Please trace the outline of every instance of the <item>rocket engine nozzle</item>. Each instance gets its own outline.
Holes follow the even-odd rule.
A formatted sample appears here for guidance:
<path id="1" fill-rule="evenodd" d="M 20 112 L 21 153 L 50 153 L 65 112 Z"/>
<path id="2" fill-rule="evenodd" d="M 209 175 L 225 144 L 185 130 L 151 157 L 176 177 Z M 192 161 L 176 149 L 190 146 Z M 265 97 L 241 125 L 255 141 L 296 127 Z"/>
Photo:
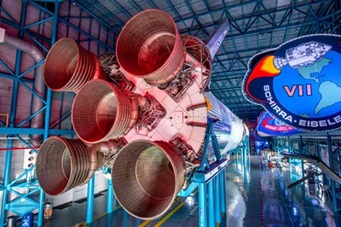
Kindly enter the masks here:
<path id="1" fill-rule="evenodd" d="M 56 42 L 51 48 L 46 58 L 45 68 L 44 75 L 45 83 L 51 90 L 58 91 L 76 91 L 82 87 L 85 83 L 93 79 L 100 78 L 105 79 L 106 75 L 101 66 L 96 56 L 89 52 L 79 45 L 72 39 L 68 38 L 63 38 Z"/>
<path id="2" fill-rule="evenodd" d="M 51 195 L 58 195 L 67 191 L 75 187 L 83 184 L 89 181 L 95 172 L 102 166 L 109 167 L 116 155 L 126 142 L 125 140 L 121 138 L 100 143 L 89 146 L 80 140 L 75 140 L 54 136 L 49 138 L 43 143 L 37 156 L 36 168 L 36 172 L 39 183 L 45 192 Z"/>
<path id="3" fill-rule="evenodd" d="M 71 116 L 74 129 L 79 138 L 84 141 L 91 144 L 121 137 L 125 133 L 133 126 L 136 121 L 137 115 L 137 106 L 135 105 L 124 91 L 118 88 L 113 84 L 103 80 L 94 80 L 87 83 L 80 89 L 75 98 L 73 103 Z"/>
<path id="4" fill-rule="evenodd" d="M 37 156 L 36 167 L 36 172 L 39 184 L 46 193 L 50 195 L 57 195 L 65 192 L 75 187 L 83 184 L 87 182 L 89 173 L 91 170 L 91 155 L 85 144 L 81 141 L 67 139 L 59 137 L 50 137 L 42 144 Z"/>
<path id="5" fill-rule="evenodd" d="M 149 83 L 153 85 L 158 85 L 166 83 L 170 81 L 178 75 L 182 68 L 184 63 L 186 51 L 183 45 L 177 28 L 172 18 L 166 13 L 162 11 L 154 9 L 150 9 L 139 13 L 129 20 L 123 28 L 117 40 L 116 53 L 117 59 L 123 70 L 134 76 L 143 78 Z"/>
<path id="6" fill-rule="evenodd" d="M 116 158 L 112 167 L 112 181 L 115 195 L 122 207 L 130 214 L 140 219 L 155 219 L 163 215 L 171 206 L 182 186 L 185 178 L 185 163 L 181 155 L 167 142 L 159 141 L 136 140 L 126 145 L 121 149 Z"/>
<path id="7" fill-rule="evenodd" d="M 210 119 L 220 119 L 213 127 L 220 153 L 224 154 L 237 147 L 242 139 L 244 130 L 241 120 L 237 117 L 209 91 L 205 90 L 210 80 L 212 68 L 212 58 L 211 53 L 215 53 L 227 31 L 225 26 L 221 29 L 212 45 L 212 51 L 198 38 L 188 35 L 181 36 L 171 16 L 164 12 L 156 9 L 148 9 L 136 15 L 126 23 L 118 37 L 116 47 L 116 58 L 111 54 L 103 55 L 101 59 L 102 67 L 94 55 L 86 51 L 70 39 L 62 39 L 52 47 L 46 59 L 45 74 L 46 85 L 56 91 L 78 91 L 73 101 L 71 119 L 73 128 L 80 140 L 71 140 L 58 137 L 51 137 L 43 143 L 37 157 L 36 167 L 38 180 L 43 190 L 50 195 L 57 195 L 87 182 L 100 165 L 112 168 L 111 174 L 112 184 L 116 198 L 124 209 L 133 216 L 140 219 L 149 220 L 159 218 L 170 209 L 178 193 L 184 185 L 186 172 L 190 173 L 200 163 L 203 147 L 207 148 L 206 158 L 211 163 L 218 157 L 212 143 L 206 144 L 205 135 Z M 108 77 L 112 82 L 106 81 Z"/>

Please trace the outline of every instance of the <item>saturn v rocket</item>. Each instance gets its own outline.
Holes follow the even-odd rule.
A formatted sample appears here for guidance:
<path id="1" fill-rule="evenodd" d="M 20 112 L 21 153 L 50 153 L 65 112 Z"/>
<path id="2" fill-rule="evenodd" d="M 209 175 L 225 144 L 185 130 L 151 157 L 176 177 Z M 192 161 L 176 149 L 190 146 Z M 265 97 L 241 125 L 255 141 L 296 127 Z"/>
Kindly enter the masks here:
<path id="1" fill-rule="evenodd" d="M 211 162 L 216 162 L 212 146 L 208 146 L 207 156 L 203 157 L 203 147 L 206 142 L 205 137 L 208 126 L 208 119 L 215 119 L 214 132 L 217 137 L 219 149 L 222 154 L 236 148 L 247 132 L 245 125 L 207 89 L 212 69 L 212 59 L 227 31 L 216 42 L 207 45 L 192 35 L 180 35 L 172 18 L 162 10 L 150 9 L 137 14 L 126 23 L 118 37 L 115 54 L 104 54 L 98 58 L 78 45 L 74 40 L 66 38 L 59 40 L 50 50 L 46 58 L 44 79 L 47 86 L 54 91 L 68 91 L 77 93 L 72 106 L 71 118 L 73 127 L 78 139 L 74 140 L 55 136 L 48 138 L 41 146 L 36 163 L 36 174 L 42 188 L 48 195 L 57 195 L 87 182 L 100 167 L 111 168 L 112 183 L 115 195 L 122 207 L 130 214 L 140 219 L 154 219 L 163 215 L 171 206 L 178 193 L 183 187 L 188 175 L 205 159 Z"/>

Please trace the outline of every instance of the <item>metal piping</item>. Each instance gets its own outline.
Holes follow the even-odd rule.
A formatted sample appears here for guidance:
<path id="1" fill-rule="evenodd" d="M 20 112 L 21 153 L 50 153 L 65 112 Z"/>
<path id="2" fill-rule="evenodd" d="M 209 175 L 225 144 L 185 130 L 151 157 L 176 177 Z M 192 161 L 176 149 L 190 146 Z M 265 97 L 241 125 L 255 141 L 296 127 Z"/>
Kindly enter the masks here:
<path id="1" fill-rule="evenodd" d="M 103 142 L 91 145 L 91 147 L 89 147 L 90 165 L 89 172 L 87 178 L 85 182 L 89 181 L 92 177 L 93 175 L 100 167 L 108 165 L 111 166 L 111 163 L 118 152 L 126 142 L 121 139 L 117 139 L 115 140 L 110 140 Z"/>
<path id="2" fill-rule="evenodd" d="M 30 44 L 23 40 L 4 34 L 4 43 L 13 48 L 20 50 L 29 55 L 38 63 L 41 62 L 44 58 L 43 54 L 39 50 L 36 46 Z M 45 91 L 46 93 L 45 84 L 43 79 L 44 73 L 44 64 L 40 64 L 36 69 L 35 82 L 34 87 L 35 91 L 40 97 L 45 98 Z M 38 114 L 33 118 L 31 120 L 31 128 L 43 128 L 44 124 L 44 111 Z M 44 105 L 38 98 L 34 97 L 32 107 L 32 112 L 34 113 L 40 110 Z M 35 135 L 31 135 L 31 141 L 34 146 L 37 146 L 41 144 L 43 139 L 42 135 L 33 134 Z"/>
<path id="3" fill-rule="evenodd" d="M 202 79 L 201 91 L 202 93 L 208 84 L 211 79 L 212 67 L 212 58 L 209 50 L 206 46 L 199 38 L 190 35 L 184 34 L 186 35 L 181 35 L 181 39 L 183 43 L 186 48 L 186 61 L 185 59 L 186 64 L 194 68 L 194 71 L 199 72 L 201 72 Z"/>

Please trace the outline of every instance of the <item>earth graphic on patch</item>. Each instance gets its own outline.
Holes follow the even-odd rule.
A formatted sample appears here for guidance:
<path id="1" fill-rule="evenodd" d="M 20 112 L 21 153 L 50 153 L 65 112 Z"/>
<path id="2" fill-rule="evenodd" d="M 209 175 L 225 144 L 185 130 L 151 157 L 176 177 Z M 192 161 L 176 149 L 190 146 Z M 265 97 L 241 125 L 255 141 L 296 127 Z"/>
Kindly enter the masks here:
<path id="1" fill-rule="evenodd" d="M 288 64 L 284 66 L 278 76 L 274 77 L 273 84 L 274 92 L 277 98 L 280 103 L 286 103 L 286 108 L 293 113 L 299 116 L 307 118 L 319 118 L 329 116 L 340 111 L 341 107 L 341 74 L 340 70 L 341 60 L 341 54 L 330 50 L 326 55 L 313 65 L 297 68 L 293 68 Z M 338 72 L 340 76 L 327 76 L 330 75 L 335 75 L 335 72 Z M 303 104 L 305 112 L 301 112 Z"/>

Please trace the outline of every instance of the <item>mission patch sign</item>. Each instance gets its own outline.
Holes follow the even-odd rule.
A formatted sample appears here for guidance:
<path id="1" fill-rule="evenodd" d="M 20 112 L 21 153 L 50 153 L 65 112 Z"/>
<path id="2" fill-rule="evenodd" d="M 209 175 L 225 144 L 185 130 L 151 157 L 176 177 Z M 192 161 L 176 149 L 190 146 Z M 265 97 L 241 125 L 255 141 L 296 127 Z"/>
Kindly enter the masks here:
<path id="1" fill-rule="evenodd" d="M 264 136 L 287 136 L 301 133 L 300 131 L 293 128 L 285 124 L 272 116 L 267 112 L 263 111 L 259 116 L 257 120 L 258 124 L 256 130 L 257 130 L 259 135 Z"/>
<path id="2" fill-rule="evenodd" d="M 341 36 L 335 35 L 318 34 L 298 38 L 283 44 L 276 49 L 270 50 L 256 55 L 249 61 L 248 70 L 245 76 L 242 87 L 244 96 L 251 102 L 263 106 L 270 114 L 284 123 L 298 129 L 306 131 L 322 131 L 333 130 L 341 127 Z"/>

